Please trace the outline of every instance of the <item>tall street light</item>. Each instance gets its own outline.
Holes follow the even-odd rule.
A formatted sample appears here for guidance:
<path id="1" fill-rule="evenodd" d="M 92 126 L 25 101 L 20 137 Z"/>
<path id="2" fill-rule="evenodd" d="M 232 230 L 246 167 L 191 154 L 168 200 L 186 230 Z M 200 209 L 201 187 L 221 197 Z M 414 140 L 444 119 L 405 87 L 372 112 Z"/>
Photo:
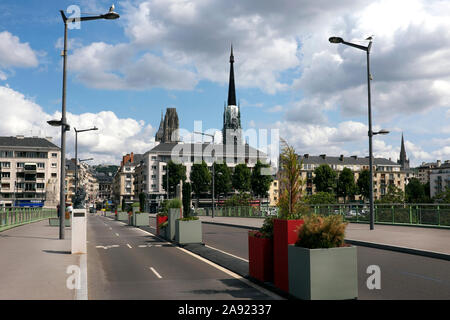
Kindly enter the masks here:
<path id="1" fill-rule="evenodd" d="M 118 13 L 114 12 L 114 4 L 110 9 L 108 13 L 96 16 L 79 17 L 67 18 L 63 10 L 60 11 L 64 24 L 64 49 L 62 53 L 63 59 L 63 78 L 62 101 L 62 115 L 61 120 L 52 120 L 47 122 L 53 126 L 61 126 L 61 160 L 60 183 L 60 201 L 59 214 L 60 218 L 59 235 L 59 239 L 64 239 L 64 224 L 65 202 L 65 192 L 64 188 L 65 176 L 65 132 L 70 130 L 70 126 L 67 124 L 66 113 L 66 77 L 67 55 L 67 35 L 68 23 L 83 21 L 103 19 L 111 20 L 120 18 Z"/>
<path id="2" fill-rule="evenodd" d="M 214 218 L 215 210 L 215 168 L 214 163 L 215 165 L 214 157 L 213 155 L 212 170 L 212 218 Z M 207 136 L 212 137 L 212 144 L 214 144 L 214 135 L 201 132 L 196 132 L 194 131 L 195 134 L 200 134 L 204 136 Z M 214 153 L 214 150 L 213 151 Z"/>
<path id="3" fill-rule="evenodd" d="M 370 205 L 369 203 L 370 211 L 370 230 L 374 230 L 374 210 L 373 187 L 373 160 L 372 143 L 372 139 L 373 135 L 380 134 L 386 134 L 390 132 L 385 130 L 381 130 L 378 132 L 373 132 L 372 129 L 371 101 L 371 90 L 370 83 L 371 79 L 370 68 L 370 63 L 369 56 L 372 43 L 371 36 L 365 40 L 369 40 L 369 45 L 365 46 L 344 41 L 341 37 L 330 37 L 328 42 L 337 44 L 341 43 L 362 50 L 366 52 L 367 62 L 367 73 L 368 95 L 368 124 L 369 128 L 368 132 L 369 142 L 369 169 L 370 173 L 369 192 L 370 193 L 369 197 Z"/>
<path id="4" fill-rule="evenodd" d="M 78 133 L 83 132 L 89 131 L 98 130 L 98 128 L 94 126 L 94 127 L 89 129 L 77 130 L 74 126 L 74 130 L 76 134 L 75 137 L 75 177 L 75 192 L 77 191 L 78 185 L 78 165 L 77 146 L 77 137 Z M 84 161 L 88 160 L 92 160 L 92 158 L 91 159 L 87 159 Z M 80 161 L 81 163 L 81 160 Z"/>

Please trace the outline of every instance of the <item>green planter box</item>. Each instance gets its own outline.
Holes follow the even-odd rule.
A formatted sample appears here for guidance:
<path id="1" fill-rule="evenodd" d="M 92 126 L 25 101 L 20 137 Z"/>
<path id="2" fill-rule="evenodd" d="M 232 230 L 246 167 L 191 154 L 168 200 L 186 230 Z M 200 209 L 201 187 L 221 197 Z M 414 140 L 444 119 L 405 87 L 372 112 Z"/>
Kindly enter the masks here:
<path id="1" fill-rule="evenodd" d="M 176 223 L 177 219 L 181 218 L 181 208 L 171 208 L 169 209 L 168 218 L 168 223 L 166 237 L 167 240 L 172 241 L 175 239 L 176 225 Z"/>
<path id="2" fill-rule="evenodd" d="M 324 249 L 310 249 L 288 245 L 288 252 L 289 293 L 297 298 L 307 300 L 331 300 L 354 299 L 358 297 L 357 251 L 356 246 Z"/>
<path id="3" fill-rule="evenodd" d="M 176 224 L 175 241 L 180 244 L 185 244 L 202 243 L 202 222 L 199 220 L 192 220 L 188 221 L 176 220 Z"/>
<path id="4" fill-rule="evenodd" d="M 134 213 L 132 217 L 133 217 L 133 225 L 138 227 L 139 226 L 149 226 L 149 214 L 144 212 L 139 212 L 141 213 Z"/>
<path id="5" fill-rule="evenodd" d="M 59 226 L 60 220 L 59 218 L 49 218 L 49 225 L 52 226 Z M 65 219 L 65 227 L 70 227 L 71 225 L 71 220 L 69 219 Z"/>
<path id="6" fill-rule="evenodd" d="M 118 215 L 117 216 L 119 221 L 128 221 L 128 213 L 126 212 L 118 212 Z"/>

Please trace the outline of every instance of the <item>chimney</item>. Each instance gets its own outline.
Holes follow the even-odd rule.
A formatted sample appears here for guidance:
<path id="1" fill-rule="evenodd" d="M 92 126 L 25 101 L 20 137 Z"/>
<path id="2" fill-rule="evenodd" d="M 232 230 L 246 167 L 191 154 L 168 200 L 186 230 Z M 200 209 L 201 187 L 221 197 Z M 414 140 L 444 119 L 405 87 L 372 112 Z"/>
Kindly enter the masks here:
<path id="1" fill-rule="evenodd" d="M 340 161 L 343 161 L 344 155 L 341 154 L 339 158 Z"/>
<path id="2" fill-rule="evenodd" d="M 437 160 L 437 167 L 440 167 L 441 165 L 441 160 Z"/>
<path id="3" fill-rule="evenodd" d="M 134 155 L 132 151 L 130 157 L 130 162 L 133 163 L 134 161 Z"/>
<path id="4" fill-rule="evenodd" d="M 326 159 L 326 154 L 321 154 L 320 157 L 324 159 Z"/>

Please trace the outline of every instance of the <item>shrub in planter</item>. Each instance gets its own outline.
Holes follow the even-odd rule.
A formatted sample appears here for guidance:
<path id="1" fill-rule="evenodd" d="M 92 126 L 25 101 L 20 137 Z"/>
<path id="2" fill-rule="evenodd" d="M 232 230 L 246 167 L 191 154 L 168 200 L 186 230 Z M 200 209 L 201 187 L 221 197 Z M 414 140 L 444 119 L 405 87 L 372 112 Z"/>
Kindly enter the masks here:
<path id="1" fill-rule="evenodd" d="M 297 298 L 310 300 L 315 299 L 353 299 L 358 297 L 357 270 L 357 254 L 356 247 L 344 244 L 346 223 L 340 215 L 331 215 L 327 217 L 313 215 L 304 219 L 304 223 L 298 230 L 298 239 L 294 245 L 290 245 L 288 249 L 289 265 L 289 293 Z"/>
<path id="2" fill-rule="evenodd" d="M 167 205 L 168 211 L 168 227 L 167 231 L 168 231 L 167 235 L 169 240 L 171 241 L 175 239 L 176 225 L 175 227 L 176 221 L 176 220 L 182 217 L 181 210 L 182 204 L 180 199 L 173 199 L 168 201 Z"/>
<path id="3" fill-rule="evenodd" d="M 269 217 L 264 220 L 263 226 L 257 231 L 249 231 L 248 237 L 249 259 L 249 274 L 250 276 L 263 282 L 273 281 L 273 217 Z"/>

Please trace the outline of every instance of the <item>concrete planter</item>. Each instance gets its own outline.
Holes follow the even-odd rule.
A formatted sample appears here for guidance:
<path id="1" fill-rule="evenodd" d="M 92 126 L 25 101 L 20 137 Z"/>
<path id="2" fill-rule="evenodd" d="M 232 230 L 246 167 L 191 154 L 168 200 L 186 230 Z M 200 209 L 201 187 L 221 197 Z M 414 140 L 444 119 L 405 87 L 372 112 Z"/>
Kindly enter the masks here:
<path id="1" fill-rule="evenodd" d="M 265 282 L 273 282 L 273 239 L 269 238 L 258 238 L 249 234 L 248 239 L 249 275 L 254 278 L 260 281 Z"/>
<path id="2" fill-rule="evenodd" d="M 133 226 L 133 215 L 132 213 L 128 213 L 128 224 L 129 226 Z"/>
<path id="3" fill-rule="evenodd" d="M 168 222 L 166 238 L 167 240 L 171 241 L 175 240 L 176 224 L 176 220 L 182 217 L 181 208 L 171 208 L 170 210 L 169 208 L 168 218 Z"/>
<path id="4" fill-rule="evenodd" d="M 192 220 L 186 221 L 180 220 L 176 220 L 176 224 L 175 241 L 180 244 L 185 244 L 202 243 L 202 225 L 200 220 Z"/>
<path id="5" fill-rule="evenodd" d="M 61 219 L 57 218 L 49 218 L 49 225 L 52 226 L 59 226 L 59 220 Z M 65 227 L 71 227 L 71 219 L 65 219 Z"/>
<path id="6" fill-rule="evenodd" d="M 117 218 L 118 216 L 117 220 L 122 221 L 128 221 L 128 213 L 126 212 L 118 212 Z"/>
<path id="7" fill-rule="evenodd" d="M 288 245 L 288 252 L 289 274 L 289 293 L 297 298 L 307 300 L 331 300 L 354 299 L 358 297 L 357 251 L 356 246 L 324 249 L 310 249 Z"/>
<path id="8" fill-rule="evenodd" d="M 141 213 L 133 213 L 133 225 L 138 227 L 141 226 L 149 226 L 149 214 L 144 212 L 139 212 Z"/>
<path id="9" fill-rule="evenodd" d="M 139 206 L 133 206 L 132 209 L 132 213 L 134 214 L 140 210 Z"/>

